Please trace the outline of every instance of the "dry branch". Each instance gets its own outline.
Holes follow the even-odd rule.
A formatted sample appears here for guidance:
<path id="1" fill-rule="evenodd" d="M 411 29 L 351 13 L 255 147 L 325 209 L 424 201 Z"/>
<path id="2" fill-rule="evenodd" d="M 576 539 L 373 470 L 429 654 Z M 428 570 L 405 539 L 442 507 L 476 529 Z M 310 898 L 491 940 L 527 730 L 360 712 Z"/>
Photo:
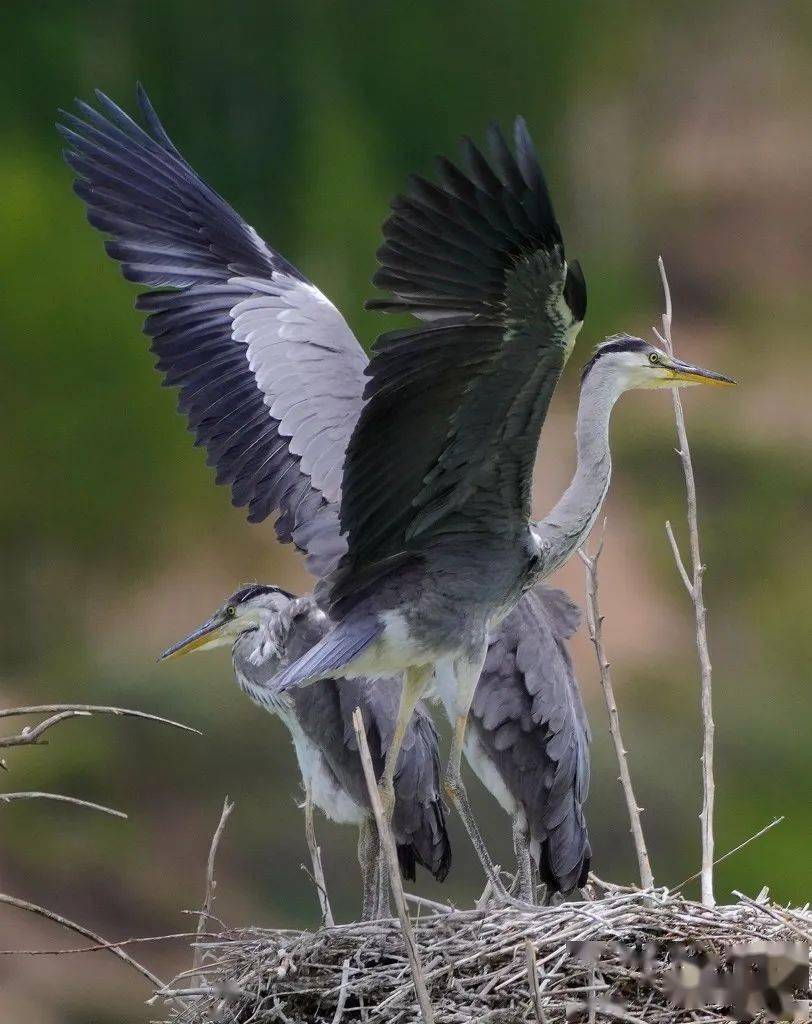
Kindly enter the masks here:
<path id="1" fill-rule="evenodd" d="M 380 842 L 386 859 L 391 889 L 400 921 L 404 944 L 406 948 L 414 987 L 424 1024 L 434 1024 L 434 1015 L 428 992 L 412 925 L 408 912 L 402 884 L 396 846 L 390 827 L 384 816 L 373 765 L 367 742 L 363 719 L 360 708 L 356 708 L 353 714 L 353 723 L 368 792 L 379 835 Z"/>
<path id="2" fill-rule="evenodd" d="M 681 461 L 686 487 L 687 518 L 691 559 L 691 572 L 689 576 L 669 522 L 666 523 L 666 530 L 678 570 L 694 607 L 696 642 L 701 674 L 701 707 L 703 726 L 702 768 L 703 790 L 703 802 L 700 816 L 701 828 L 702 854 L 700 875 L 702 900 L 705 905 L 711 906 L 715 903 L 713 886 L 714 842 L 713 824 L 715 789 L 713 768 L 714 724 L 712 709 L 712 669 L 708 645 L 706 615 L 703 592 L 703 577 L 705 570 L 701 557 L 698 522 L 696 487 L 683 409 L 679 390 L 675 387 L 672 392 L 678 442 L 677 452 Z M 659 256 L 658 263 L 664 295 L 665 310 L 662 316 L 662 333 L 654 330 L 669 355 L 673 355 L 671 294 L 663 259 Z"/>
<path id="3" fill-rule="evenodd" d="M 0 709 L 0 718 L 17 717 L 31 715 L 47 715 L 48 717 L 33 727 L 26 727 L 16 734 L 0 738 L 0 748 L 6 748 L 44 743 L 42 739 L 43 734 L 58 723 L 74 717 L 87 717 L 96 714 L 104 714 L 142 719 L 157 722 L 185 731 L 201 735 L 200 731 L 194 728 L 160 716 L 140 711 L 115 707 L 75 704 L 53 704 L 5 709 Z"/>
<path id="4" fill-rule="evenodd" d="M 124 819 L 128 817 L 126 813 L 89 801 L 65 795 L 35 791 L 22 792 L 0 793 L 0 803 L 9 803 L 14 801 L 34 799 L 44 799 L 72 804 L 101 812 Z"/>
<path id="5" fill-rule="evenodd" d="M 609 726 L 619 766 L 619 779 L 623 790 L 638 862 L 641 887 L 648 890 L 653 887 L 654 881 L 641 821 L 641 809 L 636 800 L 628 764 L 627 753 L 623 741 L 613 687 L 610 664 L 606 655 L 602 634 L 603 617 L 600 612 L 598 596 L 598 562 L 603 549 L 605 526 L 605 520 L 601 539 L 595 553 L 590 557 L 582 548 L 577 550 L 586 570 L 586 613 L 588 632 L 596 653 L 602 689 L 609 719 Z"/>
<path id="6" fill-rule="evenodd" d="M 212 913 L 212 909 L 215 896 L 216 882 L 214 876 L 214 869 L 217 850 L 226 825 L 234 806 L 226 795 L 218 824 L 212 837 L 207 863 L 206 882 L 203 902 L 199 916 L 197 928 L 198 943 L 206 931 L 206 925 Z M 193 961 L 193 970 L 197 970 L 202 962 L 203 948 L 198 944 L 194 948 Z"/>
<path id="7" fill-rule="evenodd" d="M 161 989 L 165 987 L 163 982 L 147 968 L 141 964 L 119 946 L 109 942 L 95 932 L 60 915 L 37 905 L 0 892 L 0 902 L 26 911 L 51 921 L 70 931 L 72 931 L 93 942 L 96 948 L 109 950 L 125 963 L 136 970 L 155 987 Z"/>

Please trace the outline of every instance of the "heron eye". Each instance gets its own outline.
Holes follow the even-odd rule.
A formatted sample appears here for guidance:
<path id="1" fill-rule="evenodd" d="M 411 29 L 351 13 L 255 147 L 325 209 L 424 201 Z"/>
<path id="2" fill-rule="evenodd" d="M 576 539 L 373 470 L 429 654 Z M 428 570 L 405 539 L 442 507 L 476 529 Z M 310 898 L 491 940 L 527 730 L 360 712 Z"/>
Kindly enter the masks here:
<path id="1" fill-rule="evenodd" d="M 229 605 L 226 609 L 226 618 L 234 618 L 236 614 L 236 609 L 234 605 Z"/>
<path id="2" fill-rule="evenodd" d="M 659 355 L 655 352 L 649 353 L 649 362 L 652 364 L 656 364 L 660 362 Z"/>

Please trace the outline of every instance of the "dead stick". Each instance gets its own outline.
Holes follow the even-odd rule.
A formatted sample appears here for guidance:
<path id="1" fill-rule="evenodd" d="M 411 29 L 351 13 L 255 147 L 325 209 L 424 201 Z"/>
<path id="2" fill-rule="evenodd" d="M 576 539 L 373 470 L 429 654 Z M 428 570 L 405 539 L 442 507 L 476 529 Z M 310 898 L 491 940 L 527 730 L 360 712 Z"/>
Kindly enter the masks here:
<path id="1" fill-rule="evenodd" d="M 786 816 L 782 815 L 769 823 L 756 833 L 746 839 L 714 861 L 715 866 L 741 850 L 773 828 L 784 820 Z M 670 887 L 671 891 L 677 891 L 683 886 L 699 877 L 701 872 L 696 872 L 676 885 Z"/>
<path id="2" fill-rule="evenodd" d="M 700 877 L 702 901 L 705 906 L 715 906 L 713 882 L 714 850 L 714 836 L 713 827 L 715 788 L 713 768 L 714 733 L 715 729 L 712 711 L 712 669 L 709 652 L 703 586 L 705 567 L 702 563 L 699 538 L 696 486 L 682 404 L 678 389 L 674 387 L 672 393 L 678 442 L 677 452 L 681 460 L 686 487 L 687 516 L 692 573 L 690 579 L 668 522 L 666 528 L 677 566 L 694 608 L 696 643 L 701 673 L 701 709 L 703 725 L 702 769 L 703 801 L 700 815 L 702 852 Z M 662 316 L 662 334 L 655 331 L 669 355 L 673 355 L 671 294 L 663 259 L 659 256 L 658 263 L 664 294 L 665 310 Z"/>
<path id="3" fill-rule="evenodd" d="M 108 949 L 123 961 L 136 970 L 156 988 L 164 988 L 164 983 L 155 975 L 118 946 L 107 942 L 104 938 L 87 928 L 71 921 L 54 912 L 20 899 L 0 893 L 0 902 L 27 911 L 52 921 L 67 929 L 76 933 L 96 944 L 101 948 Z"/>
<path id="4" fill-rule="evenodd" d="M 334 920 L 327 892 L 325 879 L 321 857 L 321 851 L 316 838 L 313 811 L 313 802 L 310 787 L 306 785 L 305 803 L 304 807 L 305 815 L 305 834 L 313 871 L 313 879 L 317 892 L 320 907 L 323 927 L 334 927 Z"/>
<path id="5" fill-rule="evenodd" d="M 35 791 L 24 792 L 0 793 L 0 803 L 8 803 L 13 801 L 33 799 L 46 799 L 54 801 L 68 803 L 102 812 L 120 818 L 127 819 L 127 814 L 123 812 L 92 802 L 69 796 L 58 794 Z"/>
<path id="6" fill-rule="evenodd" d="M 353 723 L 368 792 L 380 839 L 387 862 L 391 889 L 399 919 L 410 965 L 415 992 L 425 1024 L 434 1024 L 434 1014 L 429 998 L 413 931 L 406 905 L 400 874 L 400 869 L 395 842 L 390 827 L 384 816 L 360 708 L 356 708 L 353 714 Z"/>
<path id="7" fill-rule="evenodd" d="M 197 941 L 201 940 L 206 931 L 207 922 L 210 917 L 215 896 L 216 882 L 214 876 L 215 859 L 218 847 L 228 819 L 234 807 L 226 795 L 219 821 L 211 841 L 207 864 L 206 884 L 203 904 L 199 916 L 197 930 Z M 202 962 L 203 950 L 200 945 L 195 945 L 193 957 L 193 971 L 198 970 Z M 206 981 L 205 977 L 201 975 L 202 983 Z"/>
<path id="8" fill-rule="evenodd" d="M 538 977 L 538 969 L 535 951 L 532 941 L 529 939 L 525 939 L 526 965 L 531 994 L 533 1010 L 537 1024 L 547 1024 L 547 1019 L 543 1008 L 539 986 Z"/>
<path id="9" fill-rule="evenodd" d="M 585 567 L 587 603 L 586 608 L 588 632 L 596 653 L 599 668 L 600 680 L 609 719 L 609 725 L 620 772 L 619 780 L 623 790 L 638 862 L 641 887 L 645 889 L 653 888 L 654 881 L 643 831 L 639 807 L 633 789 L 626 751 L 623 742 L 613 687 L 610 664 L 607 658 L 602 637 L 602 627 L 603 617 L 600 613 L 598 597 L 598 561 L 602 552 L 606 524 L 604 519 L 602 536 L 594 555 L 590 557 L 582 548 L 577 551 Z"/>

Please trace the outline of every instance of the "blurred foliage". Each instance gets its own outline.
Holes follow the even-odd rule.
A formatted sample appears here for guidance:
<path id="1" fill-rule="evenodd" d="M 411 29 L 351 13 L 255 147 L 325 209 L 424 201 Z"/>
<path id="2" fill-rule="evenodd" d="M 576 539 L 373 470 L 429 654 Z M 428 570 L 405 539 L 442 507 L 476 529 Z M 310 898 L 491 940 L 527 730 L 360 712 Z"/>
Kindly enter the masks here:
<path id="1" fill-rule="evenodd" d="M 47 747 L 15 752 L 11 786 L 71 793 L 120 807 L 132 815 L 125 824 L 69 808 L 20 803 L 4 809 L 0 859 L 5 887 L 115 935 L 182 931 L 199 900 L 206 851 L 225 791 L 238 803 L 220 854 L 218 912 L 233 922 L 285 925 L 316 921 L 313 888 L 298 867 L 305 855 L 292 754 L 280 725 L 248 704 L 230 683 L 226 655 L 158 669 L 153 655 L 208 612 L 237 581 L 259 577 L 298 587 L 308 585 L 296 558 L 277 549 L 270 526 L 249 529 L 216 488 L 151 366 L 132 296 L 82 217 L 52 126 L 58 108 L 100 87 L 132 110 L 134 81 L 143 81 L 175 141 L 202 175 L 334 300 L 368 346 L 382 322 L 362 312 L 387 203 L 410 171 L 430 171 L 433 154 L 451 151 L 462 131 L 481 136 L 487 121 L 525 114 L 538 142 L 571 252 L 582 258 L 591 305 L 576 365 L 600 336 L 623 328 L 645 333 L 659 314 L 655 255 L 666 256 L 676 304 L 675 336 L 682 353 L 742 378 L 738 394 L 690 396 L 688 414 L 700 495 L 717 714 L 717 850 L 721 855 L 781 813 L 788 820 L 718 869 L 718 895 L 769 885 L 782 900 L 809 899 L 808 572 L 812 470 L 808 441 L 809 203 L 810 8 L 809 4 L 588 2 L 463 3 L 259 2 L 231 5 L 202 2 L 76 4 L 46 0 L 7 8 L 0 66 L 0 236 L 0 399 L 8 427 L 0 451 L 0 687 L 4 704 L 77 699 L 129 705 L 180 718 L 204 730 L 203 740 L 140 723 L 96 720 L 67 723 Z M 626 399 L 615 430 L 616 467 L 602 591 L 624 725 L 658 881 L 674 883 L 698 864 L 699 746 L 698 688 L 690 610 L 662 535 L 666 516 L 682 536 L 683 487 L 673 445 L 669 403 L 652 396 Z M 145 1021 L 138 983 L 98 960 L 13 963 L 0 962 L 0 1018 L 50 1021 Z M 590 817 L 598 874 L 623 880 L 633 876 L 633 859 L 590 653 L 581 636 L 574 646 L 595 732 Z M 337 913 L 355 913 L 354 841 L 350 831 L 320 824 Z M 469 903 L 482 884 L 473 856 L 455 822 L 455 869 L 445 890 L 422 880 L 419 890 Z M 0 912 L 0 947 L 60 940 L 14 915 Z M 511 862 L 507 823 L 486 796 L 474 795 L 497 859 Z M 578 375 L 567 372 L 554 417 L 570 431 Z M 143 955 L 165 975 L 188 963 L 183 948 Z M 632 551 L 632 567 L 608 561 L 619 543 Z M 653 639 L 639 624 L 663 623 Z"/>

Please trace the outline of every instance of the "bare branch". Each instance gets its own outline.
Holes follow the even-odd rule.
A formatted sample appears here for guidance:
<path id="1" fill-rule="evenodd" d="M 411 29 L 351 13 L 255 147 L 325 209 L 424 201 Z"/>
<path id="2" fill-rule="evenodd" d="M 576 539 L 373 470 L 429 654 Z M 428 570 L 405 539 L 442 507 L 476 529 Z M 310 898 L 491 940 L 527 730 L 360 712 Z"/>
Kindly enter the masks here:
<path id="1" fill-rule="evenodd" d="M 356 708 L 353 714 L 353 723 L 368 792 L 380 839 L 388 865 L 390 884 L 398 915 L 410 965 L 415 992 L 425 1024 L 434 1024 L 434 1015 L 429 997 L 412 926 L 406 905 L 400 874 L 400 869 L 395 842 L 390 827 L 384 816 L 380 796 L 368 745 L 360 708 Z"/>
<path id="2" fill-rule="evenodd" d="M 346 1003 L 350 964 L 349 958 L 345 958 L 343 962 L 342 967 L 341 982 L 338 1001 L 332 1024 L 340 1024 L 344 1014 L 344 1010 Z"/>
<path id="3" fill-rule="evenodd" d="M 633 789 L 626 751 L 623 742 L 613 687 L 610 665 L 606 655 L 602 635 L 602 619 L 598 598 L 598 561 L 602 551 L 606 524 L 604 519 L 603 529 L 598 548 L 592 557 L 588 556 L 583 549 L 577 549 L 586 571 L 586 612 L 588 632 L 596 653 L 604 698 L 609 718 L 609 726 L 618 762 L 620 774 L 619 778 L 623 790 L 638 862 L 641 886 L 645 889 L 653 888 L 654 882 L 640 816 L 641 809 L 638 805 Z"/>
<path id="4" fill-rule="evenodd" d="M 703 904 L 710 907 L 715 904 L 713 884 L 714 846 L 713 826 L 715 787 L 713 770 L 714 724 L 712 709 L 712 669 L 708 645 L 706 615 L 703 593 L 703 581 L 704 567 L 701 561 L 695 480 L 683 409 L 678 389 L 674 386 L 672 393 L 678 442 L 678 452 L 682 465 L 686 488 L 687 517 L 691 558 L 691 580 L 679 556 L 672 534 L 669 535 L 678 568 L 690 595 L 694 609 L 696 644 L 700 666 L 701 682 L 701 707 L 703 726 L 702 770 L 703 788 L 703 802 L 700 817 L 701 826 L 702 854 L 700 877 Z M 662 318 L 662 336 L 667 351 L 673 355 L 673 343 L 671 334 L 672 314 L 671 294 L 663 259 L 659 257 L 658 264 L 663 288 L 665 308 Z"/>
<path id="5" fill-rule="evenodd" d="M 526 967 L 531 994 L 532 1007 L 537 1024 L 547 1024 L 547 1019 L 543 1008 L 538 979 L 538 969 L 535 951 L 532 941 L 528 937 L 525 941 Z"/>
<path id="6" fill-rule="evenodd" d="M 13 801 L 33 799 L 45 799 L 73 804 L 102 812 L 123 819 L 127 819 L 127 814 L 123 812 L 92 802 L 65 795 L 34 791 L 24 792 L 0 793 L 0 803 L 8 803 Z"/>
<path id="7" fill-rule="evenodd" d="M 784 820 L 785 816 L 782 815 L 769 823 L 760 830 L 714 861 L 715 866 L 741 850 L 763 835 Z M 675 891 L 688 883 L 700 877 L 701 872 L 697 872 L 670 888 Z"/>
<path id="8" fill-rule="evenodd" d="M 672 529 L 670 521 L 666 521 L 665 527 L 667 536 L 672 549 L 673 556 L 679 572 L 688 593 L 693 599 L 693 585 L 688 575 Z"/>
<path id="9" fill-rule="evenodd" d="M 0 902 L 29 912 L 49 920 L 88 939 L 100 948 L 108 949 L 123 961 L 137 971 L 155 987 L 161 989 L 165 987 L 163 982 L 147 968 L 133 958 L 119 946 L 109 943 L 105 939 L 89 929 L 42 907 L 8 895 L 0 893 Z"/>
<path id="10" fill-rule="evenodd" d="M 26 727 L 17 734 L 0 738 L 0 748 L 6 748 L 40 743 L 42 735 L 59 722 L 76 717 L 86 717 L 96 714 L 102 714 L 143 719 L 156 722 L 202 736 L 200 731 L 194 728 L 163 717 L 140 711 L 115 707 L 78 704 L 52 704 L 6 709 L 0 709 L 0 718 L 16 717 L 28 715 L 49 715 L 47 718 L 34 727 Z"/>
<path id="11" fill-rule="evenodd" d="M 321 851 L 316 839 L 313 811 L 312 793 L 307 785 L 305 799 L 305 834 L 313 871 L 313 879 L 317 892 L 321 912 L 322 924 L 327 927 L 333 927 L 335 923 L 329 901 L 321 857 Z"/>
<path id="12" fill-rule="evenodd" d="M 210 917 L 215 896 L 216 882 L 214 876 L 215 859 L 218 847 L 226 825 L 234 806 L 226 795 L 219 821 L 211 842 L 207 863 L 206 884 L 203 904 L 199 916 L 197 931 L 198 942 L 205 934 L 207 921 Z M 202 963 L 203 949 L 196 944 L 193 956 L 193 971 L 197 970 Z M 201 980 L 205 983 L 205 977 Z"/>

